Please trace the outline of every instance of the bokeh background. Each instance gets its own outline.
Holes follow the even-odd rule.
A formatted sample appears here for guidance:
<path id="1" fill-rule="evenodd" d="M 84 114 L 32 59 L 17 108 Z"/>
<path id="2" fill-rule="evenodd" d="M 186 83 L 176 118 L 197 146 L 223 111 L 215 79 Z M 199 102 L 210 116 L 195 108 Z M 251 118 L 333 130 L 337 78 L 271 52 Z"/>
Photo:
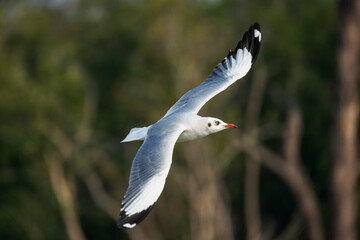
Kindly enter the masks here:
<path id="1" fill-rule="evenodd" d="M 254 240 L 272 239 L 357 240 L 359 200 L 357 149 L 358 121 L 358 80 L 360 33 L 360 0 L 306 0 L 300 1 L 278 0 L 187 0 L 166 1 L 118 0 L 99 1 L 91 0 L 34 0 L 28 1 L 2 0 L 0 7 L 0 239 L 65 239 L 76 240 L 105 239 L 160 240 L 164 239 L 221 240 L 241 239 Z M 261 24 L 262 44 L 258 59 L 247 76 L 213 99 L 201 110 L 200 115 L 217 117 L 238 125 L 238 129 L 225 131 L 196 141 L 176 144 L 171 169 L 163 193 L 147 218 L 132 230 L 119 230 L 115 223 L 127 185 L 131 163 L 141 142 L 119 144 L 131 128 L 150 125 L 160 119 L 177 99 L 190 89 L 200 84 L 256 20 Z"/>

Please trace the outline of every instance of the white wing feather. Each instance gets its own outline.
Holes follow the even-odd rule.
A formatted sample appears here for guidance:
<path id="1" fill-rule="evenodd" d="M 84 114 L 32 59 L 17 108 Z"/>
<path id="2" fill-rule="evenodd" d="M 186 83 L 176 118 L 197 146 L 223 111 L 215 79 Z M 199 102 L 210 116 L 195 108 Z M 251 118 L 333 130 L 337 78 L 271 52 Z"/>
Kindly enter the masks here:
<path id="1" fill-rule="evenodd" d="M 245 48 L 238 50 L 235 57 L 231 56 L 229 58 L 225 58 L 223 63 L 219 63 L 217 66 L 205 81 L 199 86 L 189 91 L 176 102 L 168 111 L 165 116 L 166 116 L 176 111 L 180 111 L 198 113 L 205 103 L 219 93 L 223 91 L 236 81 L 246 75 L 250 69 L 252 64 L 252 56 L 248 50 Z"/>
<path id="2" fill-rule="evenodd" d="M 159 121 L 150 128 L 144 141 L 133 161 L 129 181 L 129 186 L 122 202 L 122 206 L 119 220 L 118 221 L 118 226 L 132 228 L 146 216 L 160 195 L 164 187 L 166 178 L 168 174 L 171 165 L 173 149 L 178 138 L 184 129 L 181 125 L 176 123 L 167 118 Z"/>

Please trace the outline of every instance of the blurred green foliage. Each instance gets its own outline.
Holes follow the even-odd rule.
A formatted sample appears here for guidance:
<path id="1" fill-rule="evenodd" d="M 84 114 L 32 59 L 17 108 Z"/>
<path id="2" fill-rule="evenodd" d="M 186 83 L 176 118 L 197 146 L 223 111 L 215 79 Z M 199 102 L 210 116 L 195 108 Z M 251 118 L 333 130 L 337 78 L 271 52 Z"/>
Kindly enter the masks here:
<path id="1" fill-rule="evenodd" d="M 288 106 L 292 104 L 299 104 L 303 114 L 304 129 L 301 148 L 302 162 L 314 185 L 324 219 L 329 214 L 328 189 L 329 167 L 329 137 L 332 100 L 331 89 L 334 75 L 336 40 L 336 1 L 270 1 L 266 0 L 246 1 L 223 0 L 173 1 L 156 0 L 152 1 L 82 1 L 1 1 L 0 6 L 0 146 L 0 239 L 67 239 L 60 206 L 54 194 L 49 177 L 46 156 L 54 155 L 62 159 L 66 175 L 73 179 L 78 213 L 82 229 L 88 239 L 120 239 L 132 237 L 127 232 L 117 229 L 113 219 L 96 205 L 82 177 L 94 171 L 101 177 L 105 191 L 120 204 L 127 185 L 130 164 L 139 144 L 120 145 L 120 141 L 132 127 L 149 125 L 158 120 L 182 94 L 201 83 L 215 66 L 237 42 L 249 25 L 256 21 L 261 24 L 263 42 L 258 61 L 247 76 L 208 104 L 200 113 L 239 123 L 242 130 L 245 109 L 248 99 L 251 80 L 258 69 L 267 68 L 267 83 L 258 125 L 283 126 Z M 185 192 L 172 193 L 171 187 L 180 188 L 176 171 L 187 171 L 182 150 L 189 145 L 176 147 L 174 159 L 175 170 L 170 171 L 169 182 L 154 215 L 161 216 L 164 201 L 176 202 L 179 213 L 162 220 L 158 217 L 153 217 L 165 239 L 188 239 L 190 234 L 189 203 Z M 264 224 L 273 224 L 277 233 L 285 228 L 296 208 L 296 201 L 285 183 L 264 167 L 261 176 L 260 208 Z M 235 239 L 241 239 L 245 234 L 243 202 L 244 197 L 243 154 L 237 152 L 222 176 L 228 194 Z M 226 132 L 206 139 L 202 144 L 210 144 L 217 153 L 221 152 L 232 133 Z M 282 139 L 280 135 L 264 140 L 264 144 L 275 152 L 281 153 Z M 168 229 L 161 229 L 161 224 L 168 224 Z M 168 200 L 167 195 L 181 200 Z M 325 219 L 325 228 L 329 227 Z"/>

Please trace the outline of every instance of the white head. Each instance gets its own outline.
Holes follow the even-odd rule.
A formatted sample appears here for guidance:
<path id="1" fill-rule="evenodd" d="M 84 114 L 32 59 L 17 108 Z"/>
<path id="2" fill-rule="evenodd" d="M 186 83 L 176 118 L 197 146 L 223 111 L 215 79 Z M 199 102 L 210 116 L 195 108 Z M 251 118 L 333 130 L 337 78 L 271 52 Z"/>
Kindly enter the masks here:
<path id="1" fill-rule="evenodd" d="M 192 140 L 203 137 L 229 128 L 235 128 L 237 127 L 233 124 L 226 123 L 219 119 L 210 117 L 203 117 L 197 116 L 196 118 L 192 118 L 188 123 L 189 125 L 189 129 L 185 130 L 179 137 L 178 142 L 183 142 Z"/>
<path id="2" fill-rule="evenodd" d="M 222 120 L 216 118 L 208 117 L 206 119 L 207 129 L 209 133 L 214 133 L 230 128 L 237 128 L 237 126 L 233 124 L 223 122 Z"/>

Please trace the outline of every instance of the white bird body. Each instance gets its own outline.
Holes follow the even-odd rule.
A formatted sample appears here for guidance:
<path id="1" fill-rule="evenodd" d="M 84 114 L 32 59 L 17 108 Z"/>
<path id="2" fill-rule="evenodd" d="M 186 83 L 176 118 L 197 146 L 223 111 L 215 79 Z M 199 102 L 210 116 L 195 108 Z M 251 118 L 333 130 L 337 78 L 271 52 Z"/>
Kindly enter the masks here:
<path id="1" fill-rule="evenodd" d="M 214 132 L 210 131 L 207 127 L 206 123 L 208 120 L 208 118 L 199 116 L 195 114 L 172 114 L 163 118 L 159 121 L 163 120 L 164 118 L 169 119 L 171 122 L 173 117 L 177 121 L 181 120 L 181 121 L 187 123 L 183 125 L 184 131 L 182 132 L 176 142 L 184 142 L 193 140 L 204 137 Z M 148 126 L 140 128 L 133 128 L 123 141 L 121 143 L 133 141 L 141 141 L 145 139 L 149 130 L 153 125 Z"/>
<path id="2" fill-rule="evenodd" d="M 147 127 L 137 128 L 133 128 L 122 142 L 127 142 L 139 140 L 144 140 L 133 161 L 129 181 L 129 186 L 124 197 L 119 218 L 117 222 L 119 227 L 132 228 L 146 217 L 162 192 L 171 165 L 173 149 L 176 142 L 181 142 L 188 141 L 207 136 L 207 135 L 221 131 L 228 128 L 235 128 L 235 124 L 228 124 L 217 118 L 198 116 L 198 112 L 206 102 L 238 80 L 246 75 L 257 58 L 260 46 L 261 36 L 259 23 L 255 23 L 249 29 L 238 44 L 234 52 L 230 51 L 227 57 L 220 63 L 216 67 L 205 81 L 199 86 L 189 91 L 177 101 L 159 121 L 154 124 Z"/>

